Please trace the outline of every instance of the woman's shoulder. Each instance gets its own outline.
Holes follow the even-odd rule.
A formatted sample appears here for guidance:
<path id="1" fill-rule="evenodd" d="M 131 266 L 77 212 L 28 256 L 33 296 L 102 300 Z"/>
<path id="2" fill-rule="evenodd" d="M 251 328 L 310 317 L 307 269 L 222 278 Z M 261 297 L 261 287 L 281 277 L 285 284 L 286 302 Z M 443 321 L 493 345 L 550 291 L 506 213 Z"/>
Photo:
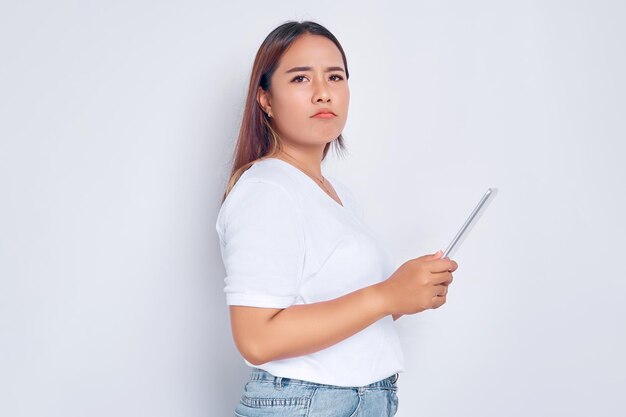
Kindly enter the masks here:
<path id="1" fill-rule="evenodd" d="M 254 162 L 252 166 L 242 174 L 237 183 L 241 182 L 260 183 L 272 184 L 277 187 L 281 188 L 288 192 L 297 191 L 297 184 L 294 180 L 293 176 L 290 175 L 290 170 L 286 169 L 282 161 L 272 158 L 266 158 Z"/>
<path id="2" fill-rule="evenodd" d="M 291 216 L 296 215 L 298 205 L 294 197 L 297 187 L 289 176 L 279 164 L 275 164 L 266 160 L 257 161 L 241 175 L 232 188 L 220 207 L 217 218 L 218 225 L 227 223 L 231 217 L 253 216 L 266 221 L 271 218 L 276 218 L 276 214 L 280 213 Z"/>

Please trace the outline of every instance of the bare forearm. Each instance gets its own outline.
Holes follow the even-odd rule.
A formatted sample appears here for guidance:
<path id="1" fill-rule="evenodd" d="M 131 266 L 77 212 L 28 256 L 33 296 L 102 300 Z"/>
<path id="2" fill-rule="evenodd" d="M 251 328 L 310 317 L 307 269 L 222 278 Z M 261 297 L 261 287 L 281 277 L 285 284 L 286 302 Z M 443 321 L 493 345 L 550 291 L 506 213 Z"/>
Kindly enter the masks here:
<path id="1" fill-rule="evenodd" d="M 310 304 L 296 305 L 282 310 L 270 320 L 259 335 L 259 363 L 303 355 L 318 351 L 333 345 L 353 335 L 386 316 L 386 307 L 377 286 L 366 287 L 332 300 Z"/>

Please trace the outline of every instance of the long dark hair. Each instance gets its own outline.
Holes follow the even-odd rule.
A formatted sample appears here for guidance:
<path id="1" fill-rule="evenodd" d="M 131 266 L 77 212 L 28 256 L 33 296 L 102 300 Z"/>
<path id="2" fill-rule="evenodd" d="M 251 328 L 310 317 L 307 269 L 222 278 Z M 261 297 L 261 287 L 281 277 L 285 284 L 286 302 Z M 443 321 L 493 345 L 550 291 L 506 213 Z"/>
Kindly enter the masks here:
<path id="1" fill-rule="evenodd" d="M 320 24 L 309 21 L 298 22 L 294 21 L 289 21 L 275 28 L 265 39 L 257 52 L 252 70 L 242 121 L 234 153 L 232 168 L 227 186 L 222 199 L 222 203 L 241 175 L 256 161 L 265 158 L 271 157 L 282 148 L 278 136 L 272 126 L 272 122 L 256 100 L 259 86 L 266 91 L 270 89 L 271 78 L 279 63 L 280 58 L 290 45 L 300 36 L 307 33 L 326 37 L 334 43 L 341 53 L 345 69 L 346 80 L 349 76 L 346 57 L 343 49 L 336 37 L 328 30 Z M 334 144 L 336 152 L 340 153 L 346 149 L 342 134 L 326 145 L 323 152 L 322 160 L 324 160 L 331 145 Z"/>

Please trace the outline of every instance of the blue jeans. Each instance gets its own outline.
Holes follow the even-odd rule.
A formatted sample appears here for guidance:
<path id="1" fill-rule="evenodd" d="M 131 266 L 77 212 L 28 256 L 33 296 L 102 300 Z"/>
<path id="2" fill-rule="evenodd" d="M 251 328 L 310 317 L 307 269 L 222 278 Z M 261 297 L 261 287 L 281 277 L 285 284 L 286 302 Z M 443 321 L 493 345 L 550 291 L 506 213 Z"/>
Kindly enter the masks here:
<path id="1" fill-rule="evenodd" d="M 278 377 L 258 368 L 252 368 L 249 380 L 245 385 L 242 397 L 235 409 L 234 417 L 268 417 L 272 416 L 295 417 L 390 417 L 395 415 L 398 407 L 397 386 L 398 374 L 362 387 L 345 387 L 321 384 L 301 380 Z"/>

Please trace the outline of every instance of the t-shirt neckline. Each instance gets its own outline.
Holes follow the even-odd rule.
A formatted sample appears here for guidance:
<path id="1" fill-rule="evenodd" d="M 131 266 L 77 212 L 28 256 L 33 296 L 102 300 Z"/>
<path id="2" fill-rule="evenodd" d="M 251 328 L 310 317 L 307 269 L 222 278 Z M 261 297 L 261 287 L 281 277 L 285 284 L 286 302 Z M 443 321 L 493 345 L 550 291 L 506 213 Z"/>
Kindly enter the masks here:
<path id="1" fill-rule="evenodd" d="M 325 175 L 325 177 L 330 178 L 333 182 L 331 183 L 342 204 L 340 204 L 317 185 L 313 179 L 303 172 L 298 168 L 291 164 L 281 159 L 273 157 L 265 158 L 265 160 L 275 160 L 281 163 L 290 167 L 308 180 L 313 186 L 336 206 L 344 211 L 349 209 L 345 206 L 346 202 L 344 197 L 337 188 L 334 183 L 334 177 Z"/>

